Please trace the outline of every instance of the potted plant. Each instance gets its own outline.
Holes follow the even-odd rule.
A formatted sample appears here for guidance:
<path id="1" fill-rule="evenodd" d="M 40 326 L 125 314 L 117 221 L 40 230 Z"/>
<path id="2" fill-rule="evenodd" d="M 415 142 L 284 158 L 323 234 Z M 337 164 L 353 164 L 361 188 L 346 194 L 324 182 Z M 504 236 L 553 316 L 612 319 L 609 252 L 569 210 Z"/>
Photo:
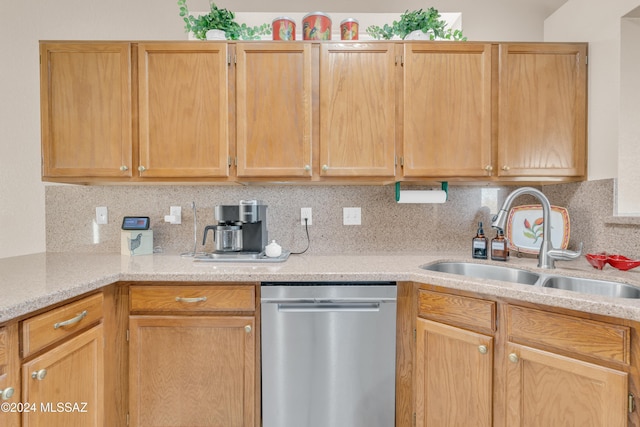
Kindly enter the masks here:
<path id="1" fill-rule="evenodd" d="M 369 26 L 365 31 L 375 39 L 384 39 L 388 40 L 396 36 L 402 39 L 428 39 L 433 40 L 437 39 L 466 41 L 466 39 L 461 30 L 453 30 L 450 28 L 446 28 L 446 21 L 439 19 L 442 15 L 433 7 L 425 11 L 421 9 L 409 12 L 408 10 L 402 14 L 399 21 L 395 21 L 390 25 L 386 24 L 382 27 L 375 25 Z"/>
<path id="2" fill-rule="evenodd" d="M 235 20 L 235 14 L 227 9 L 219 8 L 212 1 L 210 4 L 211 8 L 209 13 L 198 16 L 194 16 L 190 14 L 185 0 L 178 0 L 179 12 L 185 23 L 185 32 L 192 32 L 197 39 L 203 40 L 208 39 L 251 40 L 260 39 L 260 36 L 271 34 L 271 28 L 269 24 L 263 24 L 259 26 L 250 27 L 245 24 L 238 24 Z M 211 35 L 216 33 L 217 30 L 217 35 Z"/>

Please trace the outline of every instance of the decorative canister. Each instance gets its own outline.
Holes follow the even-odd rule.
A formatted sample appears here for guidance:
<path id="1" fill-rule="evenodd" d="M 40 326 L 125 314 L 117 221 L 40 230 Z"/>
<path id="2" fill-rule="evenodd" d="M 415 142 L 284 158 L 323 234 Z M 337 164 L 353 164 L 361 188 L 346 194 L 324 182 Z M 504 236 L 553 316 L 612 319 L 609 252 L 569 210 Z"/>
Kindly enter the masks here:
<path id="1" fill-rule="evenodd" d="M 320 12 L 313 12 L 304 16 L 303 21 L 303 40 L 331 40 L 331 19 L 327 14 Z"/>
<path id="2" fill-rule="evenodd" d="M 295 40 L 296 25 L 294 20 L 285 16 L 280 17 L 276 18 L 272 21 L 272 36 L 273 40 Z"/>
<path id="3" fill-rule="evenodd" d="M 343 20 L 340 24 L 341 40 L 358 40 L 359 27 L 359 23 L 356 19 L 352 18 L 348 18 Z"/>

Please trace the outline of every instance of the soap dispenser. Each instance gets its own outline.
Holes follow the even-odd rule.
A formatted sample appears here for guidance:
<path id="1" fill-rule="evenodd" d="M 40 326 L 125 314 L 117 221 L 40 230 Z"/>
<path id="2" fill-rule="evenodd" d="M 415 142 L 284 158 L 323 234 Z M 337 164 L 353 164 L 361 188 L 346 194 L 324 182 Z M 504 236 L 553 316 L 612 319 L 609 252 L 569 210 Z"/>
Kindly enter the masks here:
<path id="1" fill-rule="evenodd" d="M 487 259 L 487 253 L 488 239 L 484 236 L 483 223 L 479 222 L 476 236 L 472 240 L 472 254 L 473 258 L 483 259 Z"/>
<path id="2" fill-rule="evenodd" d="M 507 241 L 504 236 L 504 231 L 498 228 L 496 237 L 491 240 L 491 259 L 501 261 L 507 261 L 509 255 L 509 251 L 507 245 Z"/>

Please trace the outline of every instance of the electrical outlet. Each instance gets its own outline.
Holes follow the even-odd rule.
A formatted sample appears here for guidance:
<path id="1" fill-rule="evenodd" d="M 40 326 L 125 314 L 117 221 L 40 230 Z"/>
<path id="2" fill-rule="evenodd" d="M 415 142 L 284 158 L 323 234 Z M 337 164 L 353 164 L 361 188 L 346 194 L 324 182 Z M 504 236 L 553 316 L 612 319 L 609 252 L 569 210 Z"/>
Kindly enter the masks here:
<path id="1" fill-rule="evenodd" d="M 301 208 L 301 225 L 305 225 L 305 219 L 307 220 L 306 225 L 312 225 L 312 208 Z"/>
<path id="2" fill-rule="evenodd" d="M 361 225 L 361 207 L 344 207 L 343 210 L 343 225 Z"/>
<path id="3" fill-rule="evenodd" d="M 107 207 L 96 207 L 96 224 L 100 225 L 104 225 L 108 224 L 108 211 Z"/>

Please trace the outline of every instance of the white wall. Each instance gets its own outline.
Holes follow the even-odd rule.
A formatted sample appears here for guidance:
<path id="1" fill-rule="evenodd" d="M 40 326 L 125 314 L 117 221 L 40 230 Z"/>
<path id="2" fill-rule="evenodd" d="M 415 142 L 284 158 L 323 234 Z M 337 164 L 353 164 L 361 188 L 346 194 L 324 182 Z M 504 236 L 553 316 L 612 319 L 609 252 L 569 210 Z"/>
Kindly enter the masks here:
<path id="1" fill-rule="evenodd" d="M 0 258 L 45 251 L 45 218 L 44 185 L 40 179 L 40 142 L 38 40 L 73 39 L 138 39 L 146 40 L 186 38 L 175 0 L 164 1 L 152 0 L 83 0 L 23 0 L 3 3 L 0 15 L 0 51 L 2 55 L 0 72 Z M 426 5 L 419 0 L 404 0 L 400 2 L 325 0 L 321 5 L 311 0 L 278 0 L 267 2 L 260 0 L 237 1 L 226 0 L 218 2 L 219 6 L 238 11 L 293 11 L 306 12 L 321 9 L 327 12 L 399 12 L 432 6 L 443 12 L 462 12 L 464 32 L 471 40 L 542 40 L 542 23 L 548 11 L 529 2 L 457 0 L 452 1 L 438 0 Z M 208 0 L 192 0 L 188 6 L 195 11 L 208 9 Z"/>
<path id="2" fill-rule="evenodd" d="M 619 149 L 620 136 L 619 131 L 620 120 L 621 90 L 621 18 L 640 5 L 640 0 L 620 0 L 604 3 L 599 0 L 570 0 L 544 21 L 544 41 L 585 41 L 589 42 L 589 142 L 589 180 L 616 178 L 623 175 L 629 170 L 626 162 L 629 152 Z M 639 156 L 632 163 L 638 164 Z M 625 87 L 623 91 L 629 90 Z"/>

